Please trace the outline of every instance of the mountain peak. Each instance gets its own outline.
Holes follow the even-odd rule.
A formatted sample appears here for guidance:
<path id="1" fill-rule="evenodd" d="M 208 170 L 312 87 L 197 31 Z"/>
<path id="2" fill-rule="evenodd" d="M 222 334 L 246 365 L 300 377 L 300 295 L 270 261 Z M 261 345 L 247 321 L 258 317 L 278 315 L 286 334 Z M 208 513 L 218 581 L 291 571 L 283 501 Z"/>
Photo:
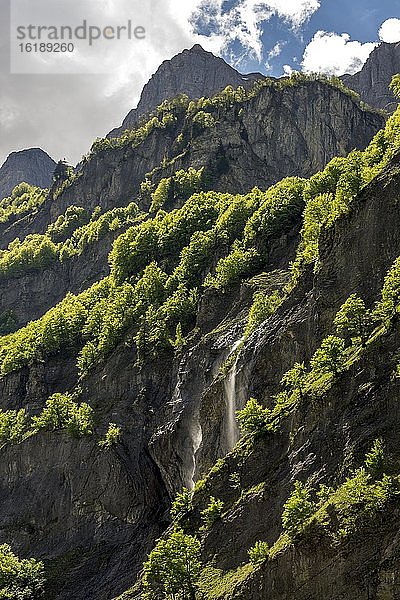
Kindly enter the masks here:
<path id="1" fill-rule="evenodd" d="M 185 94 L 194 99 L 211 96 L 223 90 L 226 86 L 231 85 L 235 88 L 239 86 L 250 87 L 255 80 L 265 77 L 257 72 L 249 75 L 243 75 L 219 57 L 207 51 L 199 44 L 195 44 L 192 48 L 184 50 L 170 59 L 163 62 L 155 73 L 144 87 L 137 108 L 130 111 L 124 120 L 121 127 L 114 130 L 108 135 L 115 138 L 125 130 L 135 126 L 140 116 L 149 113 L 165 100 L 173 98 L 180 94 Z"/>
<path id="2" fill-rule="evenodd" d="M 392 43 L 382 42 L 374 49 L 368 58 L 361 71 L 353 75 L 344 75 L 342 79 L 348 87 L 360 94 L 362 100 L 371 106 L 393 112 L 398 103 L 395 97 L 388 87 L 394 74 L 400 72 L 400 42 Z"/>
<path id="3" fill-rule="evenodd" d="M 212 54 L 208 52 L 198 43 L 194 45 L 188 51 L 190 52 L 204 54 Z"/>
<path id="4" fill-rule="evenodd" d="M 54 160 L 41 148 L 35 147 L 12 152 L 10 154 L 0 169 L 0 199 L 4 198 L 10 195 L 15 186 L 23 181 L 42 188 L 46 188 L 50 186 L 55 166 Z"/>

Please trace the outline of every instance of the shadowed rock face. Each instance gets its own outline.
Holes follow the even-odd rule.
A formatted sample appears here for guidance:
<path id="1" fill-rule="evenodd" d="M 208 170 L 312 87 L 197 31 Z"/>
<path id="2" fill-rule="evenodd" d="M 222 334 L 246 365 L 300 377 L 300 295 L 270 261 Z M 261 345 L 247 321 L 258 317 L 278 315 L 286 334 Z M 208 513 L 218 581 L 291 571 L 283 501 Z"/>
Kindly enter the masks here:
<path id="1" fill-rule="evenodd" d="M 235 88 L 239 86 L 247 87 L 258 79 L 264 79 L 263 75 L 254 73 L 246 75 L 241 74 L 223 60 L 206 51 L 199 44 L 185 50 L 171 59 L 163 62 L 157 71 L 143 89 L 140 100 L 136 109 L 131 110 L 125 118 L 121 126 L 110 132 L 109 137 L 117 137 L 126 129 L 134 127 L 140 117 L 152 111 L 165 100 L 173 98 L 179 94 L 185 94 L 194 99 L 211 96 L 230 85 Z"/>
<path id="2" fill-rule="evenodd" d="M 361 71 L 353 75 L 345 75 L 341 78 L 347 86 L 360 94 L 362 100 L 373 107 L 386 110 L 390 112 L 394 111 L 398 103 L 389 88 L 392 76 L 400 72 L 400 42 L 397 43 L 382 43 L 376 48 L 373 51 L 367 60 Z"/>
<path id="3" fill-rule="evenodd" d="M 52 160 L 48 154 L 39 148 L 31 148 L 10 154 L 0 169 L 0 199 L 9 196 L 15 186 L 20 183 L 23 182 L 42 188 L 46 188 L 50 187 L 56 163 Z"/>

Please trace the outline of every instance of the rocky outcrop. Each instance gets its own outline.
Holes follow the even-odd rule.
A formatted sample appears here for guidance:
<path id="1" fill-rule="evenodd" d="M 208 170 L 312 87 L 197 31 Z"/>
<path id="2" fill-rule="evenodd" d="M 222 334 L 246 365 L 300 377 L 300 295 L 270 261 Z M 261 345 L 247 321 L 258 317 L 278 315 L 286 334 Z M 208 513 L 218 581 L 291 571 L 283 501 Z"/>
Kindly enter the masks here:
<path id="1" fill-rule="evenodd" d="M 211 53 L 204 50 L 200 45 L 197 44 L 190 49 L 185 50 L 171 59 L 163 62 L 157 71 L 143 89 L 137 108 L 131 110 L 125 118 L 121 126 L 110 132 L 109 137 L 117 137 L 125 130 L 135 127 L 140 117 L 149 113 L 165 100 L 174 98 L 179 94 L 185 94 L 194 99 L 211 96 L 230 85 L 236 88 L 240 86 L 247 88 L 258 79 L 266 78 L 258 73 L 243 75 L 229 65 L 221 58 L 215 56 Z"/>
<path id="2" fill-rule="evenodd" d="M 373 50 L 360 72 L 353 75 L 344 75 L 342 78 L 345 84 L 351 89 L 359 93 L 362 100 L 372 107 L 385 110 L 389 112 L 394 112 L 398 102 L 389 88 L 392 76 L 400 72 L 400 42 L 396 43 L 387 43 L 383 42 Z"/>
<path id="3" fill-rule="evenodd" d="M 0 199 L 8 197 L 15 186 L 21 182 L 25 182 L 44 189 L 50 187 L 53 174 L 56 164 L 47 153 L 39 148 L 31 148 L 10 154 L 0 169 Z"/>

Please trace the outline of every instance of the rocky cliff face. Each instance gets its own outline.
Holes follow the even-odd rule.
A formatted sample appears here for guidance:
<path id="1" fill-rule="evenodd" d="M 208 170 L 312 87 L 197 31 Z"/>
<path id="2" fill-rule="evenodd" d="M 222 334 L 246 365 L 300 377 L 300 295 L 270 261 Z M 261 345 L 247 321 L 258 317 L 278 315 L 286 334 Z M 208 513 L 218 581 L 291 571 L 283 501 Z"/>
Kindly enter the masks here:
<path id="1" fill-rule="evenodd" d="M 248 551 L 259 539 L 273 546 L 282 532 L 282 511 L 296 481 L 339 487 L 361 465 L 374 440 L 382 437 L 392 477 L 400 473 L 399 430 L 399 331 L 397 319 L 377 329 L 366 345 L 349 346 L 345 368 L 334 376 L 329 371 L 312 383 L 313 389 L 282 408 L 277 428 L 242 437 L 234 414 L 253 396 L 263 408 L 273 409 L 283 374 L 297 362 L 308 363 L 324 338 L 334 332 L 333 318 L 350 294 L 359 294 L 369 309 L 378 298 L 388 269 L 400 254 L 398 219 L 400 154 L 390 154 L 400 144 L 394 124 L 365 158 L 359 152 L 347 160 L 339 159 L 309 182 L 293 179 L 267 193 L 261 191 L 285 176 L 310 177 L 336 155 L 343 156 L 356 147 L 363 149 L 385 122 L 381 115 L 365 110 L 342 90 L 308 78 L 279 86 L 263 86 L 255 95 L 239 102 L 232 97 L 191 114 L 186 106 L 137 142 L 136 138 L 95 150 L 76 178 L 53 190 L 37 210 L 1 230 L 3 243 L 43 232 L 70 206 L 106 211 L 138 199 L 143 219 L 117 241 L 121 272 L 110 277 L 107 253 L 120 231 L 117 224 L 104 235 L 98 230 L 80 256 L 45 261 L 24 272 L 31 257 L 28 249 L 22 256 L 19 273 L 8 275 L 3 256 L 0 286 L 1 315 L 13 309 L 18 327 L 40 316 L 67 295 L 68 307 L 47 312 L 43 320 L 0 339 L 0 395 L 2 411 L 26 409 L 28 426 L 12 439 L 6 426 L 1 428 L 0 542 L 11 543 L 17 554 L 43 559 L 47 571 L 46 600 L 102 600 L 142 598 L 139 577 L 144 558 L 171 523 L 170 506 L 175 493 L 198 482 L 189 512 L 178 524 L 201 540 L 204 597 L 208 600 L 290 599 L 389 600 L 399 595 L 398 493 L 376 513 L 371 510 L 354 533 L 331 540 L 324 528 L 282 545 L 275 555 L 255 567 L 249 564 Z M 59 412 L 55 423 L 29 430 L 30 417 L 41 415 L 50 395 L 72 393 L 74 401 L 88 403 L 94 411 L 89 434 L 65 425 Z M 206 170 L 200 211 L 183 190 L 167 199 L 157 214 L 148 207 L 160 181 L 190 167 Z M 291 263 L 311 238 L 310 252 L 319 251 L 318 261 L 301 263 L 301 275 L 292 287 Z M 201 529 L 202 515 L 212 496 L 223 501 L 223 510 L 209 528 Z M 245 334 L 256 293 L 261 306 L 256 325 Z M 103 444 L 110 422 L 120 427 L 121 436 L 108 445 Z M 310 202 L 314 209 L 307 214 L 314 227 L 305 237 L 303 210 Z M 93 359 L 85 369 L 78 357 L 84 345 Z M 323 517 L 335 528 L 335 515 L 331 505 Z M 361 510 L 363 497 L 359 489 L 355 511 Z M 228 277 L 220 286 L 211 281 L 219 275 Z M 197 303 L 184 294 L 197 289 Z M 78 299 L 67 293 L 88 290 Z M 279 292 L 281 304 L 269 305 Z"/>
<path id="2" fill-rule="evenodd" d="M 360 94 L 362 100 L 374 108 L 382 109 L 390 112 L 394 111 L 398 103 L 392 92 L 389 89 L 389 85 L 393 76 L 400 72 L 400 42 L 396 43 L 387 43 L 383 42 L 376 48 L 373 51 L 367 60 L 361 71 L 353 75 L 346 75 L 342 77 L 343 80 L 348 87 Z"/>
<path id="3" fill-rule="evenodd" d="M 209 97 L 222 90 L 229 85 L 235 88 L 242 86 L 247 88 L 258 79 L 265 79 L 263 75 L 256 73 L 245 75 L 241 74 L 222 59 L 205 50 L 198 44 L 189 49 L 185 50 L 171 59 L 164 61 L 157 71 L 143 89 L 137 108 L 131 110 L 123 121 L 121 127 L 115 129 L 108 135 L 115 137 L 119 135 L 126 129 L 130 129 L 136 125 L 140 117 L 149 113 L 165 100 L 173 98 L 180 94 L 185 94 L 194 99 L 205 97 Z"/>
<path id="4" fill-rule="evenodd" d="M 48 156 L 48 154 L 39 148 L 31 148 L 10 154 L 5 162 L 0 169 L 0 199 L 9 196 L 14 187 L 23 181 L 30 184 L 44 189 L 50 187 L 55 166 L 55 162 Z"/>
<path id="5" fill-rule="evenodd" d="M 31 233 L 40 233 L 70 206 L 81 206 L 90 212 L 98 205 L 105 211 L 128 203 L 139 196 L 141 184 L 150 173 L 155 187 L 160 180 L 181 169 L 205 167 L 210 176 L 210 187 L 215 190 L 234 193 L 247 193 L 256 185 L 263 189 L 287 176 L 308 176 L 320 169 L 334 156 L 344 156 L 355 147 L 363 149 L 385 122 L 379 114 L 362 110 L 351 98 L 339 90 L 319 82 L 313 82 L 280 90 L 267 87 L 241 107 L 233 105 L 219 115 L 212 127 L 196 130 L 190 119 L 180 118 L 176 124 L 167 130 L 155 130 L 137 149 L 128 145 L 119 149 L 100 152 L 84 165 L 79 177 L 55 200 L 51 194 L 37 214 L 0 229 L 3 249 L 16 237 L 23 238 Z M 45 311 L 63 298 L 68 291 L 79 292 L 88 287 L 100 276 L 108 273 L 107 256 L 115 236 L 110 235 L 93 251 L 88 250 L 83 257 L 52 265 L 46 270 L 8 279 L 3 277 L 0 289 L 0 314 L 12 309 L 20 326 L 41 316 Z M 175 143 L 179 135 L 189 141 L 183 149 Z M 139 197 L 139 206 L 148 211 L 149 199 Z M 166 157 L 170 160 L 166 167 L 159 166 Z M 16 304 L 16 294 L 21 300 Z M 34 289 L 34 300 L 30 297 Z"/>

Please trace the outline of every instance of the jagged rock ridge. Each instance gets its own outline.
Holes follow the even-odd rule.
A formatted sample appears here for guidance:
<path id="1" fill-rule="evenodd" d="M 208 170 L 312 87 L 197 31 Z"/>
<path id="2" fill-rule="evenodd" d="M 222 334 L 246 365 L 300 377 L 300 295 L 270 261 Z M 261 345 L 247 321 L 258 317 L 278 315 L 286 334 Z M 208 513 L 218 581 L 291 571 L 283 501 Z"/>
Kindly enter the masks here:
<path id="1" fill-rule="evenodd" d="M 389 88 L 392 76 L 400 72 L 400 42 L 396 43 L 387 43 L 383 42 L 373 50 L 360 72 L 353 75 L 345 75 L 341 78 L 347 86 L 360 94 L 361 99 L 372 107 L 393 112 L 397 106 L 398 102 Z"/>
<path id="2" fill-rule="evenodd" d="M 121 126 L 110 132 L 109 136 L 115 137 L 119 135 L 126 129 L 134 127 L 137 123 L 139 118 L 155 109 L 162 101 L 173 98 L 179 94 L 185 94 L 194 99 L 211 96 L 222 90 L 230 84 L 235 88 L 242 86 L 246 88 L 258 79 L 262 79 L 265 77 L 257 72 L 246 75 L 241 74 L 222 59 L 203 49 L 198 43 L 190 49 L 185 50 L 171 59 L 163 62 L 157 71 L 144 87 L 137 108 L 131 110 L 125 118 Z"/>

